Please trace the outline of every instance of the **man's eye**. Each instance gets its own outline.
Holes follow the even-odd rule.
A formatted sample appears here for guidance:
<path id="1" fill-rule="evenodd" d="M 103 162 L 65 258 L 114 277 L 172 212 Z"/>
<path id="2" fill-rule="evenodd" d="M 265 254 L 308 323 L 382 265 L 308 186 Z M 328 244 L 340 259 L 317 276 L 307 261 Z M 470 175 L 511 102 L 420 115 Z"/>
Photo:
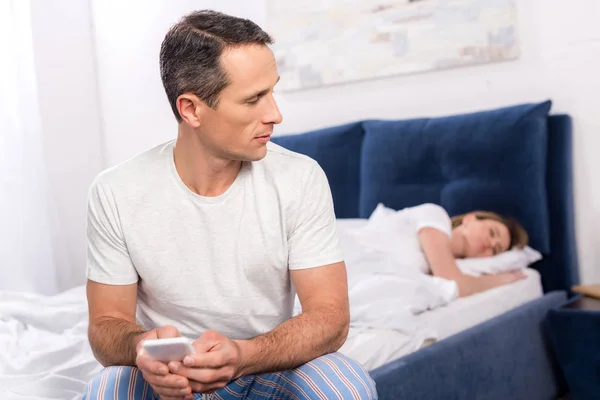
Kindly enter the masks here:
<path id="1" fill-rule="evenodd" d="M 490 236 L 493 238 L 495 235 L 495 231 L 494 233 L 493 229 L 490 228 Z"/>
<path id="2" fill-rule="evenodd" d="M 248 99 L 247 104 L 251 104 L 252 105 L 258 103 L 259 99 L 260 98 L 255 98 L 250 100 L 249 101 Z"/>

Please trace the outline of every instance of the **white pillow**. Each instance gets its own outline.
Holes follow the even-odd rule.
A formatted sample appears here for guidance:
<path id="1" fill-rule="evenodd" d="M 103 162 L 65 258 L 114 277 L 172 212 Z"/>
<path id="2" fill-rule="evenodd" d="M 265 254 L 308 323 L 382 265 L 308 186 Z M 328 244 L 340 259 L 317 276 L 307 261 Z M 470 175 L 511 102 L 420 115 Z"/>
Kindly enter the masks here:
<path id="1" fill-rule="evenodd" d="M 537 251 L 526 245 L 523 249 L 514 248 L 510 250 L 491 257 L 475 258 L 457 259 L 456 261 L 459 268 L 463 273 L 475 276 L 479 276 L 483 274 L 494 274 L 522 269 L 527 267 L 542 258 L 542 255 Z"/>
<path id="2" fill-rule="evenodd" d="M 381 223 L 389 223 L 389 218 L 397 214 L 397 211 L 393 209 L 386 207 L 383 203 L 378 203 L 375 210 L 372 213 L 368 220 L 370 225 Z"/>

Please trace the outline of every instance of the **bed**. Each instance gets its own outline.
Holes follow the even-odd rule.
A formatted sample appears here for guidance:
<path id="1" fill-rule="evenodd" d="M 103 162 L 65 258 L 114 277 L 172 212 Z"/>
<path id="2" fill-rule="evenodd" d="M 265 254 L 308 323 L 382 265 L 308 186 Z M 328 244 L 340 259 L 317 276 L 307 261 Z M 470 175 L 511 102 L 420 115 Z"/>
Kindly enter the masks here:
<path id="1" fill-rule="evenodd" d="M 4 352 L 0 353 L 0 396 L 1 400 L 24 399 L 58 399 L 71 400 L 80 399 L 86 383 L 103 368 L 94 358 L 87 339 L 87 304 L 85 298 L 85 288 L 81 286 L 52 297 L 33 294 L 2 292 L 0 298 L 0 345 Z M 420 314 L 418 332 L 430 332 L 433 328 L 437 333 L 437 341 L 442 340 L 524 303 L 542 296 L 540 276 L 536 270 L 528 269 L 528 279 L 474 296 L 456 300 L 448 306 Z M 342 352 L 360 360 L 370 370 L 418 350 L 429 344 L 425 338 L 384 329 L 352 329 Z"/>
<path id="2" fill-rule="evenodd" d="M 329 178 L 337 218 L 343 220 L 367 218 L 380 200 L 397 209 L 428 202 L 443 205 L 452 215 L 481 208 L 516 216 L 530 232 L 532 246 L 545 257 L 527 270 L 527 279 L 468 298 L 457 300 L 447 306 L 424 313 L 418 317 L 419 332 L 436 330 L 436 340 L 425 337 L 397 338 L 393 331 L 352 329 L 343 350 L 361 357 L 375 379 L 380 399 L 553 399 L 566 389 L 547 340 L 543 324 L 547 311 L 564 303 L 569 295 L 568 289 L 578 281 L 574 233 L 571 179 L 571 124 L 568 115 L 549 115 L 550 102 L 543 102 L 450 117 L 396 121 L 362 121 L 312 132 L 274 138 L 280 145 L 310 156 L 320 163 Z M 0 399 L 79 399 L 87 381 L 101 370 L 87 342 L 87 310 L 84 287 L 78 287 L 54 297 L 0 291 Z"/>
<path id="3" fill-rule="evenodd" d="M 426 203 L 440 204 L 453 216 L 480 208 L 516 217 L 530 233 L 530 245 L 543 255 L 543 260 L 533 264 L 527 282 L 533 286 L 537 275 L 540 285 L 522 298 L 500 308 L 493 293 L 485 293 L 424 315 L 422 323 L 437 323 L 448 329 L 433 343 L 419 340 L 405 345 L 413 348 L 402 348 L 388 332 L 351 332 L 349 340 L 372 362 L 371 374 L 376 383 L 380 399 L 552 399 L 566 392 L 565 383 L 550 347 L 544 322 L 548 311 L 565 303 L 572 285 L 578 283 L 578 264 L 574 233 L 572 181 L 572 125 L 569 115 L 551 115 L 551 100 L 445 117 L 399 120 L 364 120 L 297 134 L 275 137 L 273 141 L 294 151 L 305 154 L 318 161 L 329 179 L 337 218 L 343 219 L 367 218 L 380 201 L 395 210 Z M 485 298 L 490 302 L 480 307 L 486 311 L 478 315 L 474 304 Z M 456 316 L 461 313 L 469 313 L 465 322 Z"/>

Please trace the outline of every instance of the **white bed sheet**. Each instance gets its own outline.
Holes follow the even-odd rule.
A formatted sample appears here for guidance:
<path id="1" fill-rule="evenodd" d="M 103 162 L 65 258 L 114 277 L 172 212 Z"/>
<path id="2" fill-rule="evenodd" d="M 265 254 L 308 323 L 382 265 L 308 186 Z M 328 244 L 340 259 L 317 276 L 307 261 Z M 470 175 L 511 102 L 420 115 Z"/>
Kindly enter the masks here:
<path id="1" fill-rule="evenodd" d="M 87 304 L 85 296 L 85 287 L 81 286 L 55 296 L 47 296 L 23 293 L 0 292 L 0 400 L 30 400 L 51 399 L 70 400 L 81 399 L 87 381 L 101 370 L 101 365 L 95 360 L 87 339 Z"/>
<path id="2" fill-rule="evenodd" d="M 351 327 L 347 341 L 340 351 L 362 363 L 365 368 L 372 370 L 389 362 L 411 353 L 427 345 L 451 336 L 542 296 L 543 292 L 539 273 L 535 269 L 525 269 L 527 278 L 511 284 L 492 289 L 482 293 L 455 300 L 447 306 L 428 311 L 418 315 L 417 319 L 419 327 L 418 334 L 411 337 L 397 330 L 385 329 L 356 329 Z"/>

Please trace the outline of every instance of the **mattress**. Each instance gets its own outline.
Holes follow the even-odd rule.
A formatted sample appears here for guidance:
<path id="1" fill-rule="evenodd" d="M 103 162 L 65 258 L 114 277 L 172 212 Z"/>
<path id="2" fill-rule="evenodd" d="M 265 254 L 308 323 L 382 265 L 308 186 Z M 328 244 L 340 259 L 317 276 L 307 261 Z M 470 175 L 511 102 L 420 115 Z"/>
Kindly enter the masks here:
<path id="1" fill-rule="evenodd" d="M 540 274 L 536 270 L 527 268 L 525 272 L 527 277 L 522 280 L 467 297 L 457 299 L 447 306 L 439 308 L 419 314 L 417 318 L 419 328 L 416 335 L 407 335 L 399 331 L 387 329 L 361 329 L 351 328 L 346 343 L 339 351 L 363 364 L 366 369 L 372 370 L 398 358 L 402 357 L 423 347 L 456 334 L 528 302 L 532 300 L 543 296 Z"/>

